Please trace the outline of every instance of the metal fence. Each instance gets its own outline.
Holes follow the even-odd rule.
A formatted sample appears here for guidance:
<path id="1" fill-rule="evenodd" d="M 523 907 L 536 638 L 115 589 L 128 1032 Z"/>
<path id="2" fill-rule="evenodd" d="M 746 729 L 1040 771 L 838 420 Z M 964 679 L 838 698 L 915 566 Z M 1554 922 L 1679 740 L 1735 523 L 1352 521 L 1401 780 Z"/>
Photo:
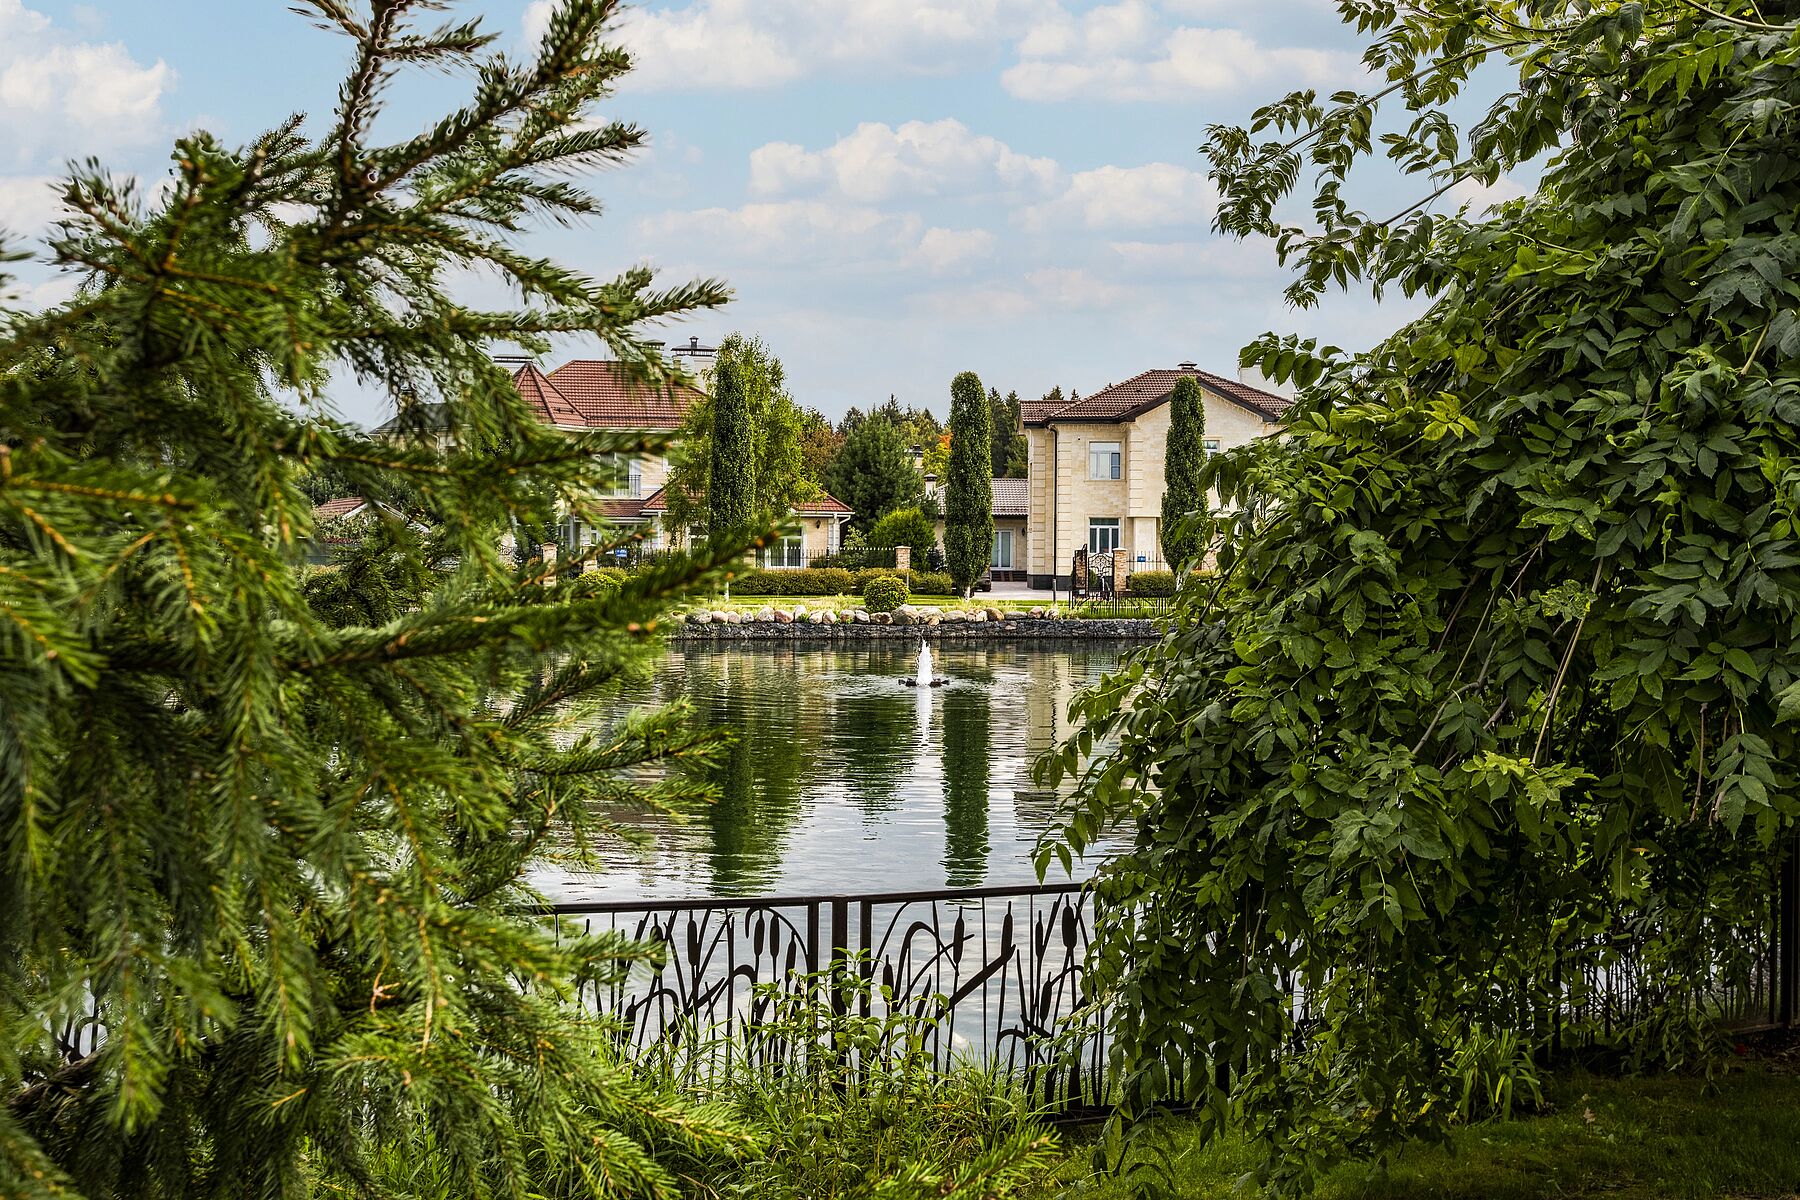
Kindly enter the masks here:
<path id="1" fill-rule="evenodd" d="M 782 995 L 793 996 L 834 966 L 877 990 L 854 989 L 838 1003 L 860 1005 L 864 1014 L 903 1010 L 935 1020 L 926 1049 L 939 1068 L 972 1059 L 1013 1074 L 1048 1108 L 1085 1107 L 1107 1101 L 1104 1013 L 1083 1007 L 1082 985 L 1092 920 L 1092 894 L 1076 884 L 862 895 L 558 905 L 555 911 L 595 932 L 610 930 L 666 946 L 667 961 L 659 970 L 639 965 L 623 982 L 586 994 L 583 1002 L 622 1021 L 623 1037 L 640 1051 L 686 1040 L 692 1056 L 728 1057 Z M 1800 988 L 1800 868 L 1789 862 L 1763 916 L 1749 928 L 1716 929 L 1703 959 L 1676 971 L 1653 961 L 1654 931 L 1620 935 L 1569 957 L 1552 984 L 1561 1001 L 1545 1012 L 1518 1011 L 1519 1027 L 1538 1030 L 1554 1047 L 1606 1044 L 1672 1007 L 1729 1031 L 1792 1024 Z M 1307 996 L 1289 984 L 1298 1039 L 1312 1023 Z"/>
<path id="2" fill-rule="evenodd" d="M 1040 1102 L 1058 1109 L 1101 1102 L 1104 1079 L 1101 1023 L 1068 1024 L 1080 1005 L 1089 931 L 1089 896 L 1077 884 L 861 895 L 557 905 L 558 915 L 581 922 L 587 932 L 613 931 L 665 945 L 667 960 L 659 970 L 640 966 L 621 983 L 588 992 L 583 1002 L 620 1020 L 628 1043 L 641 1050 L 686 1040 L 692 1055 L 729 1063 L 781 995 L 794 996 L 822 973 L 846 974 L 861 986 L 844 988 L 834 1002 L 859 1007 L 864 1015 L 903 1011 L 930 1019 L 924 1049 L 939 1069 L 973 1059 L 1020 1078 Z"/>

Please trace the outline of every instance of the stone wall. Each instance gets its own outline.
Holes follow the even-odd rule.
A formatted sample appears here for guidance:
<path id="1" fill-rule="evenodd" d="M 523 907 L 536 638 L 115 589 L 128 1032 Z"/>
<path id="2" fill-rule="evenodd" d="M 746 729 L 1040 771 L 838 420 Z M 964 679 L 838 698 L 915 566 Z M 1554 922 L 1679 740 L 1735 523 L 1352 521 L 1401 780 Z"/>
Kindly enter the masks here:
<path id="1" fill-rule="evenodd" d="M 1049 618 L 1007 613 L 994 620 L 983 613 L 980 619 L 945 620 L 934 616 L 920 617 L 903 613 L 881 620 L 886 614 L 859 614 L 867 620 L 837 619 L 847 614 L 835 614 L 832 622 L 790 618 L 784 621 L 758 619 L 756 614 L 729 614 L 736 620 L 701 619 L 705 614 L 675 622 L 669 636 L 675 640 L 696 642 L 917 640 L 922 637 L 935 641 L 984 640 L 1045 641 L 1084 641 L 1153 640 L 1161 636 L 1157 621 L 1141 619 Z"/>

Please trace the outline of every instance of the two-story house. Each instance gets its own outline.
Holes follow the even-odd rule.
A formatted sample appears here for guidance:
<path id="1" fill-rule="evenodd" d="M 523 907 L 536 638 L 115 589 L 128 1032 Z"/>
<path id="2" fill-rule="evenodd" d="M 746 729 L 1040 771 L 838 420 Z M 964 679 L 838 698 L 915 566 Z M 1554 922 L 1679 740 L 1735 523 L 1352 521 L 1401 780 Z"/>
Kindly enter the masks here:
<path id="1" fill-rule="evenodd" d="M 1160 525 L 1171 394 L 1180 377 L 1194 377 L 1204 393 L 1207 451 L 1226 449 L 1278 432 L 1293 400 L 1264 387 L 1199 370 L 1195 363 L 1185 362 L 1172 369 L 1153 369 L 1074 401 L 1025 401 L 1021 419 L 1028 444 L 1028 583 L 1033 587 L 1065 586 L 1077 547 L 1095 554 L 1121 551 L 1140 568 L 1161 567 Z"/>
<path id="2" fill-rule="evenodd" d="M 513 375 L 518 390 L 546 424 L 573 431 L 600 429 L 678 431 L 690 406 L 702 397 L 699 391 L 686 385 L 651 386 L 631 379 L 618 362 L 578 358 L 547 373 L 525 361 Z M 608 524 L 618 528 L 641 528 L 647 549 L 670 544 L 672 540 L 664 522 L 668 511 L 664 499 L 670 464 L 663 455 L 645 455 L 620 461 L 615 489 L 599 500 Z M 837 552 L 851 509 L 823 492 L 816 500 L 799 506 L 794 513 L 797 533 L 760 553 L 758 564 L 769 568 L 801 567 L 818 556 Z M 593 545 L 604 536 L 599 529 L 570 514 L 564 530 L 565 544 L 574 547 Z"/>

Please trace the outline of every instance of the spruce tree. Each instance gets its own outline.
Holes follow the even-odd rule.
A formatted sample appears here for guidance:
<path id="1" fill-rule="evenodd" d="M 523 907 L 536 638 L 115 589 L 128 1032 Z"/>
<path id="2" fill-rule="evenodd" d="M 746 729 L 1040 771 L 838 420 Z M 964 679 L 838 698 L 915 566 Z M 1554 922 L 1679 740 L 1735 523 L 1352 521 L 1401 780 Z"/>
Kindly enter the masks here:
<path id="1" fill-rule="evenodd" d="M 990 408 L 980 380 L 973 372 L 960 373 L 952 382 L 950 423 L 951 443 L 946 490 L 945 548 L 949 572 L 956 587 L 966 595 L 991 562 L 994 527 L 992 511 L 992 481 L 990 451 Z"/>
<path id="2" fill-rule="evenodd" d="M 889 419 L 878 415 L 857 422 L 846 437 L 842 448 L 827 470 L 826 487 L 854 511 L 854 527 L 864 531 L 886 514 L 897 509 L 919 505 L 923 496 L 923 479 L 913 467 L 898 429 Z"/>
<path id="3" fill-rule="evenodd" d="M 1170 428 L 1166 444 L 1160 536 L 1164 557 L 1170 568 L 1179 571 L 1194 564 L 1203 547 L 1203 521 L 1207 500 L 1202 474 L 1205 463 L 1204 437 L 1205 431 L 1204 393 L 1194 378 L 1186 375 L 1176 382 L 1170 402 Z"/>
<path id="4" fill-rule="evenodd" d="M 641 142 L 636 127 L 588 119 L 629 64 L 604 38 L 613 0 L 563 0 L 525 58 L 498 54 L 475 22 L 415 26 L 438 3 L 310 1 L 307 12 L 349 38 L 352 62 L 334 113 L 311 134 L 296 117 L 240 150 L 199 132 L 178 142 L 168 189 L 142 193 L 91 166 L 71 177 L 50 261 L 86 279 L 75 299 L 46 314 L 0 311 L 0 1046 L 0 1196 L 213 1197 L 404 1193 L 408 1171 L 378 1179 L 380 1165 L 419 1163 L 459 1196 L 677 1193 L 669 1155 L 728 1151 L 742 1140 L 719 1112 L 668 1096 L 634 1077 L 607 1028 L 574 1001 L 648 951 L 529 914 L 551 860 L 579 870 L 619 804 L 691 802 L 690 784 L 637 785 L 645 767 L 715 752 L 673 709 L 611 721 L 601 707 L 671 593 L 710 580 L 741 547 L 655 569 L 618 587 L 514 565 L 500 545 L 512 522 L 537 520 L 545 492 L 581 512 L 610 481 L 612 455 L 658 452 L 658 439 L 633 433 L 561 434 L 538 423 L 489 352 L 500 342 L 545 352 L 551 335 L 594 334 L 651 387 L 670 383 L 643 326 L 724 301 L 712 282 L 661 289 L 641 267 L 605 282 L 522 252 L 511 237 L 530 218 L 579 219 L 597 206 L 569 177 L 623 159 Z M 379 93 L 401 67 L 474 68 L 470 99 L 414 136 L 378 143 Z M 308 574 L 312 482 L 324 477 L 386 505 L 337 567 Z M 354 375 L 393 396 L 401 429 L 430 430 L 434 444 L 378 441 L 330 418 L 329 385 Z M 445 284 L 475 266 L 511 280 L 526 303 L 488 311 L 456 302 Z"/>
<path id="5" fill-rule="evenodd" d="M 708 533 L 728 535 L 748 524 L 756 505 L 757 433 L 743 364 L 733 358 L 721 362 L 715 371 L 712 410 L 711 458 L 706 496 Z"/>

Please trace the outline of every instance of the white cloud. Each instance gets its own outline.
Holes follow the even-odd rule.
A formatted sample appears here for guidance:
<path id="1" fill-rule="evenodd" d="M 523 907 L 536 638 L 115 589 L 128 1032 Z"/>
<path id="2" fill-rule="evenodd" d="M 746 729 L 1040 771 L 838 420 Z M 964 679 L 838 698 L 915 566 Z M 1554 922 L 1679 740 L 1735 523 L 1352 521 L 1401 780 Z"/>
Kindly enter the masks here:
<path id="1" fill-rule="evenodd" d="M 1445 192 L 1445 197 L 1454 203 L 1467 208 L 1471 216 L 1479 217 L 1497 205 L 1530 194 L 1530 189 L 1509 176 L 1501 174 L 1492 185 L 1484 185 L 1469 179 L 1460 180 Z"/>
<path id="2" fill-rule="evenodd" d="M 928 225 L 916 212 L 891 213 L 874 207 L 809 200 L 793 200 L 662 214 L 641 222 L 639 232 L 648 240 L 710 261 L 755 263 L 760 266 L 806 270 L 825 265 L 836 271 L 885 271 L 921 268 L 933 275 L 955 274 L 992 253 L 996 239 L 984 230 L 956 230 Z"/>
<path id="3" fill-rule="evenodd" d="M 950 275 L 968 270 L 975 262 L 988 258 L 994 253 L 996 242 L 994 235 L 982 229 L 957 230 L 935 227 L 925 231 L 913 256 L 914 261 L 922 265 L 933 275 Z"/>
<path id="4" fill-rule="evenodd" d="M 138 142 L 155 135 L 162 124 L 161 99 L 174 80 L 174 70 L 160 60 L 148 67 L 137 62 L 123 44 L 74 41 L 60 35 L 46 15 L 25 7 L 21 0 L 0 0 L 0 121 L 17 162 L 28 162 L 50 148 L 61 158 Z"/>
<path id="5" fill-rule="evenodd" d="M 982 284 L 933 292 L 920 298 L 924 309 L 950 320 L 986 323 L 1054 313 L 1097 311 L 1142 305 L 1146 296 L 1140 291 L 1109 280 L 1081 267 L 1044 267 L 1026 273 L 1017 284 Z"/>
<path id="6" fill-rule="evenodd" d="M 1026 36 L 1020 44 L 1022 60 L 1002 73 L 1002 85 L 1017 98 L 1035 101 L 1082 100 L 1088 102 L 1176 100 L 1275 83 L 1288 88 L 1353 84 L 1364 72 L 1355 55 L 1339 51 L 1292 46 L 1265 46 L 1237 29 L 1184 26 L 1133 42 L 1121 32 L 1136 29 L 1122 14 L 1112 32 L 1089 32 L 1058 17 Z"/>
<path id="7" fill-rule="evenodd" d="M 1077 226 L 1089 229 L 1121 229 L 1190 225 L 1206 227 L 1216 206 L 1217 192 L 1203 173 L 1166 163 L 1153 163 L 1135 167 L 1106 166 L 1074 174 L 1065 190 L 1052 200 L 1024 209 L 1019 218 L 1027 230 L 1037 232 L 1060 227 Z"/>
<path id="8" fill-rule="evenodd" d="M 1024 15 L 1040 10 L 1053 0 L 694 0 L 679 7 L 661 9 L 633 8 L 620 20 L 614 38 L 632 53 L 636 65 L 625 85 L 630 88 L 738 89 L 777 86 L 808 74 L 883 64 L 918 73 L 940 73 L 975 55 L 986 55 Z M 529 39 L 542 37 L 554 0 L 533 0 L 526 10 L 525 29 Z"/>
<path id="9" fill-rule="evenodd" d="M 750 187 L 755 195 L 780 195 L 822 187 L 859 202 L 878 202 L 902 196 L 915 197 L 998 192 L 1034 196 L 1048 193 L 1060 180 L 1062 173 L 1053 159 L 1020 154 L 994 137 L 976 134 L 958 120 L 946 119 L 932 122 L 908 121 L 897 127 L 868 121 L 829 147 L 816 152 L 792 143 L 770 142 L 750 154 Z"/>
<path id="10" fill-rule="evenodd" d="M 16 236 L 38 236 L 43 234 L 62 211 L 58 180 L 48 176 L 0 176 L 0 228 Z"/>
<path id="11" fill-rule="evenodd" d="M 1263 281 L 1274 291 L 1282 285 L 1283 280 L 1272 243 L 1265 239 L 1248 240 L 1220 237 L 1209 241 L 1185 242 L 1113 241 L 1106 246 L 1121 267 L 1135 279 L 1230 279 Z"/>

